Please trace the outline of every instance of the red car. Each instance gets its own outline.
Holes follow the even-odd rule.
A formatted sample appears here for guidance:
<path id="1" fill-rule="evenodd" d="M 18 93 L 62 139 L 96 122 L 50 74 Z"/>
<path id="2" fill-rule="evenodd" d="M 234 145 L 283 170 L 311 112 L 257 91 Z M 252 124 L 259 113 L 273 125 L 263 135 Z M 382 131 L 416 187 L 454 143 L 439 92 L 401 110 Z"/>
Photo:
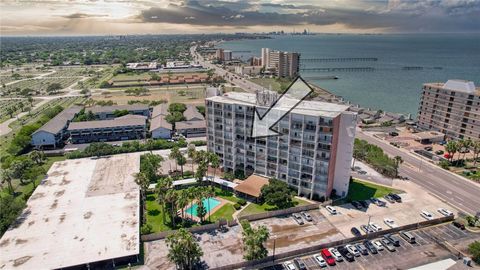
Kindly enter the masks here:
<path id="1" fill-rule="evenodd" d="M 335 261 L 334 257 L 332 255 L 328 249 L 322 249 L 321 252 L 322 257 L 324 258 L 328 265 L 332 266 L 336 264 Z"/>

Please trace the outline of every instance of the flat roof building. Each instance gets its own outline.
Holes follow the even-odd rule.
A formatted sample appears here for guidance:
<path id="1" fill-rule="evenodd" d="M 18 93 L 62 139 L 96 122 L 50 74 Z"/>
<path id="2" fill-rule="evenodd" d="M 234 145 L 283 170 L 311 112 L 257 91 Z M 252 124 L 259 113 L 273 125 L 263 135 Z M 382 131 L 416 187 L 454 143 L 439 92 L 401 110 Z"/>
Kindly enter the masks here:
<path id="1" fill-rule="evenodd" d="M 285 115 L 271 128 L 279 131 L 283 135 L 258 138 L 251 138 L 255 107 L 259 110 L 260 115 L 266 112 L 267 107 L 257 103 L 256 94 L 231 92 L 220 96 L 206 98 L 207 124 L 207 147 L 209 151 L 217 153 L 221 159 L 221 163 L 225 171 L 239 171 L 248 175 L 253 173 L 268 177 L 273 177 L 286 182 L 297 189 L 298 193 L 313 198 L 330 197 L 334 189 L 338 196 L 347 196 L 356 122 L 356 113 L 347 111 L 349 106 L 330 103 L 311 101 L 302 101 L 292 110 L 288 108 L 278 108 Z"/>
<path id="2" fill-rule="evenodd" d="M 96 159 L 88 158 L 62 161 L 54 163 L 48 172 L 47 176 L 34 191 L 21 215 L 1 238 L 0 266 L 4 269 L 112 269 L 122 263 L 137 262 L 140 247 L 139 186 L 135 183 L 133 174 L 139 171 L 140 159 L 138 154 L 124 154 Z"/>
<path id="3" fill-rule="evenodd" d="M 476 87 L 473 82 L 460 80 L 449 80 L 445 83 L 428 83 L 424 84 L 417 119 L 419 127 L 428 130 L 434 130 L 445 134 L 447 138 L 456 139 L 480 139 L 480 88 Z"/>
<path id="4" fill-rule="evenodd" d="M 37 148 L 41 147 L 45 147 L 49 146 L 55 148 L 59 145 L 62 144 L 64 139 L 68 136 L 67 129 L 70 122 L 81 110 L 81 106 L 72 106 L 62 111 L 32 134 L 32 145 Z"/>

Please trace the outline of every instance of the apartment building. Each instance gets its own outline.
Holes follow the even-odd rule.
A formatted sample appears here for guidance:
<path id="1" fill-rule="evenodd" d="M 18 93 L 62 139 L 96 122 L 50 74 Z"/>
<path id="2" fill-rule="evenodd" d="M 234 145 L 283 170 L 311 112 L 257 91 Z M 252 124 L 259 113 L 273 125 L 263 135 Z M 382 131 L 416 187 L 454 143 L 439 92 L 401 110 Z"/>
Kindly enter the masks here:
<path id="1" fill-rule="evenodd" d="M 147 120 L 145 116 L 137 115 L 127 115 L 110 120 L 96 121 L 74 122 L 70 123 L 68 130 L 70 134 L 70 139 L 72 143 L 87 143 L 94 142 L 115 141 L 139 139 L 145 138 L 146 134 L 146 122 Z"/>
<path id="2" fill-rule="evenodd" d="M 95 115 L 97 119 L 101 120 L 112 119 L 116 117 L 115 112 L 120 111 L 128 111 L 129 114 L 142 115 L 146 117 L 150 117 L 150 109 L 148 105 L 142 104 L 135 104 L 131 105 L 124 105 L 102 106 L 95 106 L 85 109 L 86 111 L 90 111 Z"/>
<path id="3" fill-rule="evenodd" d="M 231 92 L 220 96 L 206 98 L 207 138 L 209 151 L 214 152 L 221 158 L 221 164 L 225 171 L 241 171 L 248 175 L 254 173 L 268 177 L 274 177 L 286 182 L 297 189 L 299 195 L 304 195 L 312 199 L 327 198 L 331 196 L 333 189 L 338 196 L 347 196 L 349 180 L 356 121 L 356 114 L 347 110 L 349 106 L 330 103 L 311 101 L 304 101 L 290 111 L 285 107 L 281 120 L 272 127 L 283 135 L 260 138 L 251 138 L 250 136 L 256 107 L 261 116 L 268 108 L 263 104 L 257 104 L 256 94 Z"/>
<path id="4" fill-rule="evenodd" d="M 427 83 L 423 85 L 423 91 L 420 103 L 417 121 L 420 128 L 442 132 L 447 138 L 454 139 L 462 139 L 467 138 L 476 139 L 480 139 L 480 88 L 475 86 L 472 81 L 454 80 L 449 80 L 445 83 Z"/>
<path id="5" fill-rule="evenodd" d="M 281 77 L 295 77 L 299 74 L 299 70 L 300 54 L 295 52 L 288 52 L 272 50 L 268 48 L 262 48 L 261 54 L 262 58 L 262 65 L 266 70 L 271 69 L 275 71 L 276 76 Z"/>

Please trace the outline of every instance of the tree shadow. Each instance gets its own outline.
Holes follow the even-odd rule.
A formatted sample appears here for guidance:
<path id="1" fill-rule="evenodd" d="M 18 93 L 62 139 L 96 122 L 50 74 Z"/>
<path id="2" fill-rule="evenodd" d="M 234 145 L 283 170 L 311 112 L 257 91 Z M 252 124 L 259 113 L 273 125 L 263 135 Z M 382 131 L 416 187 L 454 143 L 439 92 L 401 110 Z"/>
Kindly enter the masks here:
<path id="1" fill-rule="evenodd" d="M 152 210 L 149 210 L 148 213 L 149 216 L 158 216 L 160 213 L 160 211 L 156 209 Z"/>
<path id="2" fill-rule="evenodd" d="M 154 195 L 148 195 L 147 194 L 146 201 L 155 201 L 155 199 Z"/>

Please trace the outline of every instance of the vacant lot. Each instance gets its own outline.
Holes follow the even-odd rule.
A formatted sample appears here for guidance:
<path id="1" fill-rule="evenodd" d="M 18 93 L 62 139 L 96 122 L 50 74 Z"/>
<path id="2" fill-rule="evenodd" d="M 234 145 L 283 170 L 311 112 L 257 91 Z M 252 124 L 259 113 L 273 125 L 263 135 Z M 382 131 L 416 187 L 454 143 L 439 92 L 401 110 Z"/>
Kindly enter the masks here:
<path id="1" fill-rule="evenodd" d="M 191 103 L 203 103 L 205 96 L 204 92 L 205 86 L 189 86 L 188 88 L 184 86 L 173 86 L 171 87 L 164 87 L 155 89 L 151 89 L 147 95 L 137 96 L 131 95 L 127 95 L 124 91 L 114 90 L 103 91 L 103 95 L 96 95 L 92 97 L 94 100 L 101 101 L 110 101 L 110 100 L 119 105 L 127 104 L 129 100 L 146 100 L 150 101 L 159 100 L 167 100 L 168 102 Z"/>

